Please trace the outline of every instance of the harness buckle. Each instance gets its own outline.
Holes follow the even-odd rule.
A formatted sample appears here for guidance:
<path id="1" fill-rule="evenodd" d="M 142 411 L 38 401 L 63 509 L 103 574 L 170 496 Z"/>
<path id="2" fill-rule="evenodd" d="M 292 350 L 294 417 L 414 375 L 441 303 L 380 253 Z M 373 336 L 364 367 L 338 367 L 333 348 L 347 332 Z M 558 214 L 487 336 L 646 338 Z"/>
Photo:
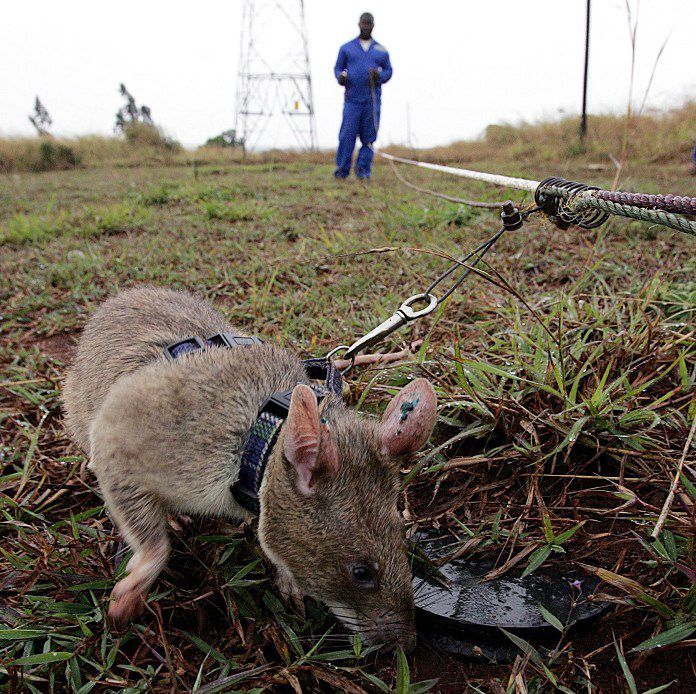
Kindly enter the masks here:
<path id="1" fill-rule="evenodd" d="M 185 354 L 195 352 L 206 348 L 206 344 L 202 339 L 197 336 L 194 336 L 169 345 L 164 348 L 164 355 L 168 360 L 173 361 L 177 358 Z"/>
<path id="2" fill-rule="evenodd" d="M 261 412 L 268 412 L 283 419 L 287 418 L 290 407 L 290 402 L 292 393 L 292 389 L 290 389 L 285 391 L 273 393 L 264 404 L 260 411 Z"/>
<path id="3" fill-rule="evenodd" d="M 287 418 L 290 408 L 292 393 L 294 389 L 292 388 L 284 391 L 273 393 L 266 401 L 259 412 L 267 412 L 283 419 Z M 325 387 L 309 384 L 310 389 L 314 392 L 317 398 L 319 403 L 329 394 L 329 390 Z"/>
<path id="4" fill-rule="evenodd" d="M 219 333 L 206 338 L 206 343 L 210 346 L 227 347 L 231 348 L 238 347 L 248 347 L 256 345 L 264 345 L 263 341 L 254 336 L 246 336 L 236 335 L 232 333 Z"/>

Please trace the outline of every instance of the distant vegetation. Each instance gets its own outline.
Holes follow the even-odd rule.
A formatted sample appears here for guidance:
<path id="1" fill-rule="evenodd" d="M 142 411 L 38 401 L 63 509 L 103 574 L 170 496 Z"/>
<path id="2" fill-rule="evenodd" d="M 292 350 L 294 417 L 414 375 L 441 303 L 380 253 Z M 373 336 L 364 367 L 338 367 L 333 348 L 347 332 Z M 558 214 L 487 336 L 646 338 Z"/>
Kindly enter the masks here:
<path id="1" fill-rule="evenodd" d="M 595 161 L 603 161 L 620 156 L 627 123 L 625 115 L 589 115 L 587 136 L 582 146 L 579 140 L 579 117 L 568 116 L 556 121 L 514 124 L 496 124 L 488 126 L 483 137 L 476 140 L 458 141 L 446 146 L 418 151 L 419 159 L 437 161 L 467 161 L 532 159 L 537 162 L 552 161 L 581 157 Z M 648 163 L 688 163 L 691 149 L 696 141 L 696 101 L 690 101 L 681 107 L 670 110 L 651 112 L 632 117 L 628 124 L 628 153 L 630 157 Z M 404 153 L 413 151 L 405 148 L 397 148 Z"/>
<path id="2" fill-rule="evenodd" d="M 119 92 L 125 102 L 115 115 L 115 137 L 89 136 L 67 139 L 54 138 L 49 131 L 54 122 L 38 95 L 35 99 L 34 112 L 28 118 L 36 130 L 38 137 L 0 138 L 0 173 L 56 171 L 103 165 L 140 165 L 149 163 L 166 164 L 171 156 L 182 150 L 181 144 L 169 137 L 153 120 L 151 109 L 145 105 L 139 105 L 123 83 L 119 87 Z"/>
<path id="3" fill-rule="evenodd" d="M 240 147 L 220 146 L 221 135 L 194 151 L 187 151 L 168 137 L 154 124 L 139 120 L 122 124 L 122 133 L 114 137 L 86 136 L 71 139 L 19 138 L 0 138 L 0 172 L 41 171 L 100 166 L 180 165 L 202 163 L 226 163 L 241 160 L 243 153 Z M 455 142 L 446 146 L 417 150 L 396 146 L 388 147 L 390 151 L 425 160 L 446 162 L 521 161 L 529 159 L 539 162 L 572 159 L 608 163 L 612 157 L 619 158 L 627 125 L 625 116 L 611 115 L 591 115 L 588 120 L 588 135 L 583 146 L 578 140 L 578 116 L 569 116 L 557 121 L 534 123 L 489 125 L 482 138 Z M 696 141 L 696 101 L 692 101 L 679 108 L 633 117 L 628 126 L 628 154 L 631 159 L 649 163 L 689 163 L 691 149 Z M 256 161 L 279 161 L 298 160 L 326 162 L 333 156 L 329 151 L 307 154 L 272 151 L 250 157 Z"/>
<path id="4" fill-rule="evenodd" d="M 45 136 L 50 134 L 50 128 L 53 123 L 52 119 L 48 111 L 38 96 L 36 96 L 34 106 L 34 113 L 27 117 L 36 130 L 39 136 Z"/>
<path id="5" fill-rule="evenodd" d="M 144 105 L 138 106 L 134 98 L 123 83 L 120 83 L 119 92 L 124 99 L 124 105 L 116 112 L 115 132 L 124 132 L 129 125 L 140 123 L 148 125 L 154 125 L 151 110 L 148 106 Z"/>
<path id="6" fill-rule="evenodd" d="M 113 137 L 93 135 L 62 139 L 40 137 L 0 138 L 0 173 L 21 172 L 36 172 L 108 165 L 123 166 L 135 166 L 145 164 L 162 164 L 173 163 L 177 154 L 183 151 L 180 144 L 164 135 L 157 126 L 145 123 L 129 123 L 124 126 L 122 135 Z"/>
<path id="7" fill-rule="evenodd" d="M 243 138 L 238 138 L 235 129 L 231 129 L 225 131 L 218 135 L 207 140 L 205 144 L 206 147 L 220 147 L 224 148 L 233 147 L 244 147 L 244 142 Z"/>
<path id="8" fill-rule="evenodd" d="M 160 127 L 152 123 L 140 122 L 134 122 L 123 125 L 122 131 L 125 136 L 127 143 L 133 148 L 137 149 L 142 148 L 146 150 L 166 150 L 172 152 L 177 152 L 182 150 L 180 143 L 165 134 Z"/>

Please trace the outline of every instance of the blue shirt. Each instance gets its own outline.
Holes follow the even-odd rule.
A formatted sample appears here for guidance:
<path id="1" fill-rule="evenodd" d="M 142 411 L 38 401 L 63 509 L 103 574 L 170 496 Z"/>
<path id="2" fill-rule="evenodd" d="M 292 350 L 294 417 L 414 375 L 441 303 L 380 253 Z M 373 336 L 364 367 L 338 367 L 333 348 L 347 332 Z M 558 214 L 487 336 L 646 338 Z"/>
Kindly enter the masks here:
<path id="1" fill-rule="evenodd" d="M 347 81 L 345 91 L 345 100 L 357 103 L 366 103 L 371 100 L 370 69 L 374 69 L 379 72 L 380 80 L 375 90 L 378 101 L 381 96 L 381 84 L 386 82 L 392 77 L 392 68 L 387 50 L 380 44 L 373 39 L 367 51 L 362 48 L 359 38 L 355 39 L 341 46 L 335 66 L 334 71 L 337 81 L 341 72 L 347 71 Z"/>

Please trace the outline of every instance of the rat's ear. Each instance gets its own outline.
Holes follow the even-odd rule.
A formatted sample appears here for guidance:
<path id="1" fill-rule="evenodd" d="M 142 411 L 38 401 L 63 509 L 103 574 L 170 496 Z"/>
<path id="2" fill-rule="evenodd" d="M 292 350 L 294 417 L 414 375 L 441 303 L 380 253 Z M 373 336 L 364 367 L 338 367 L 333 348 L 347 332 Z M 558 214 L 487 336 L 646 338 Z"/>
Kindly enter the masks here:
<path id="1" fill-rule="evenodd" d="M 380 426 L 380 434 L 382 454 L 392 457 L 400 456 L 413 453 L 422 447 L 430 437 L 436 420 L 437 399 L 432 385 L 425 378 L 418 378 L 403 388 L 390 402 L 382 418 Z"/>
<path id="2" fill-rule="evenodd" d="M 283 449 L 284 455 L 294 468 L 297 474 L 297 488 L 304 496 L 315 494 L 317 478 L 322 475 L 334 475 L 338 470 L 338 457 L 335 445 L 325 422 L 320 422 L 317 399 L 315 394 L 307 385 L 299 384 L 294 389 L 291 397 L 290 408 L 286 422 Z"/>

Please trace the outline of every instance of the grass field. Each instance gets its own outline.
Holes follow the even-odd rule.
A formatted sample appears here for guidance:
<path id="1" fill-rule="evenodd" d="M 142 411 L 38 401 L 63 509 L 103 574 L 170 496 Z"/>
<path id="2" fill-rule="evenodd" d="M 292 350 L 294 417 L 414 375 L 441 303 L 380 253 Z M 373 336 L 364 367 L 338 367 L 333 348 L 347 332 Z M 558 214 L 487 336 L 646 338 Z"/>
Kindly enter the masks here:
<path id="1" fill-rule="evenodd" d="M 285 161 L 280 163 L 84 169 L 0 176 L 1 407 L 0 545 L 0 688 L 4 691 L 396 691 L 552 691 L 556 685 L 567 691 L 693 691 L 696 686 L 696 563 L 694 557 L 695 456 L 688 453 L 680 487 L 658 541 L 648 542 L 695 417 L 696 258 L 692 236 L 616 218 L 597 231 L 559 230 L 538 216 L 504 237 L 489 255 L 488 277 L 471 277 L 441 312 L 398 333 L 392 346 L 423 338 L 423 347 L 408 361 L 383 370 L 357 369 L 349 375 L 351 404 L 376 413 L 411 373 L 428 376 L 437 388 L 441 415 L 432 443 L 406 477 L 403 503 L 413 527 L 453 528 L 466 555 L 493 557 L 499 566 L 574 565 L 603 578 L 600 591 L 613 606 L 589 631 L 562 629 L 557 644 L 522 655 L 513 665 L 471 664 L 420 644 L 409 664 L 391 656 L 363 655 L 356 642 L 338 646 L 330 638 L 314 647 L 321 633 L 342 631 L 311 604 L 305 619 L 281 602 L 250 529 L 204 519 L 172 518 L 173 557 L 150 597 L 147 611 L 127 632 L 113 632 L 105 618 L 109 592 L 126 561 L 90 473 L 79 475 L 84 458 L 63 432 L 59 402 L 61 379 L 82 325 L 96 305 L 123 287 L 149 284 L 194 290 L 209 298 L 239 327 L 309 355 L 320 355 L 363 334 L 448 267 L 444 256 L 459 255 L 497 230 L 497 213 L 471 210 L 409 192 L 381 162 L 370 185 L 334 182 L 327 164 Z M 694 186 L 683 164 L 626 166 L 622 189 L 691 194 Z M 608 185 L 614 170 L 559 161 L 546 165 L 487 161 L 467 165 L 537 178 L 553 174 Z M 455 195 L 500 199 L 502 191 L 406 170 L 411 180 Z M 531 199 L 509 190 L 503 194 L 527 206 Z"/>

